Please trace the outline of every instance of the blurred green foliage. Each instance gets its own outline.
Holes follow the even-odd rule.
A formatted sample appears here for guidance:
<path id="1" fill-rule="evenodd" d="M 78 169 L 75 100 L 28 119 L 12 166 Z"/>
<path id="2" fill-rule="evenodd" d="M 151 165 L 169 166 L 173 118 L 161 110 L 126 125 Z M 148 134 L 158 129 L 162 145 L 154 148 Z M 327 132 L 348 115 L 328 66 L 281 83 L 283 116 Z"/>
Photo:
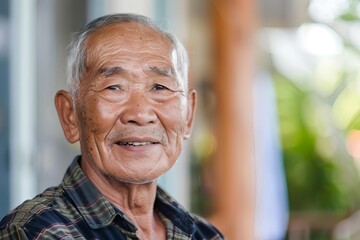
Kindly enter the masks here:
<path id="1" fill-rule="evenodd" d="M 360 194 L 358 190 L 360 185 L 359 170 L 354 160 L 347 151 L 347 136 L 350 131 L 360 128 L 360 56 L 358 46 L 354 46 L 349 39 L 349 32 L 354 23 L 359 21 L 359 14 L 360 5 L 358 0 L 349 0 L 349 8 L 331 23 L 325 24 L 333 29 L 343 41 L 343 54 L 327 61 L 331 65 L 325 64 L 315 57 L 315 73 L 312 79 L 289 79 L 277 70 L 273 72 L 274 82 L 276 87 L 280 126 L 280 131 L 288 188 L 290 211 L 334 211 L 348 213 L 355 212 L 360 206 Z M 306 87 L 298 83 L 307 83 Z M 321 73 L 316 75 L 317 71 Z"/>
<path id="2" fill-rule="evenodd" d="M 275 74 L 275 83 L 277 91 L 281 135 L 288 188 L 289 197 L 291 210 L 320 211 L 318 210 L 331 211 L 345 210 L 354 204 L 351 199 L 353 196 L 351 186 L 344 184 L 342 168 L 334 159 L 327 158 L 318 152 L 316 145 L 318 135 L 308 123 L 305 112 L 308 108 L 312 108 L 310 99 L 312 94 L 301 89 L 283 76 Z M 313 112 L 314 116 L 320 112 Z"/>

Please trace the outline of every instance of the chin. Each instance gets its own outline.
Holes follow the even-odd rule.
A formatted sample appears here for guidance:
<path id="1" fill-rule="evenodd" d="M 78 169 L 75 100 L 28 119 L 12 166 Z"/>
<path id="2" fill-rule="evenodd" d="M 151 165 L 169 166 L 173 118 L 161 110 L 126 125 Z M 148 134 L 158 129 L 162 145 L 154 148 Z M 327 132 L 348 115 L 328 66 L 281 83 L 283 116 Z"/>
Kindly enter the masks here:
<path id="1" fill-rule="evenodd" d="M 140 185 L 153 183 L 157 181 L 158 178 L 157 177 L 151 178 L 129 178 L 125 178 L 117 176 L 115 176 L 112 174 L 107 174 L 108 177 L 118 182 L 120 182 L 126 184 Z"/>
<path id="2" fill-rule="evenodd" d="M 104 167 L 102 172 L 109 177 L 119 182 L 131 184 L 146 184 L 156 182 L 158 178 L 165 174 L 165 173 L 169 171 L 174 164 L 170 163 L 167 161 L 158 161 L 154 162 L 146 161 L 142 161 L 127 167 L 117 166 L 110 166 L 108 165 Z"/>

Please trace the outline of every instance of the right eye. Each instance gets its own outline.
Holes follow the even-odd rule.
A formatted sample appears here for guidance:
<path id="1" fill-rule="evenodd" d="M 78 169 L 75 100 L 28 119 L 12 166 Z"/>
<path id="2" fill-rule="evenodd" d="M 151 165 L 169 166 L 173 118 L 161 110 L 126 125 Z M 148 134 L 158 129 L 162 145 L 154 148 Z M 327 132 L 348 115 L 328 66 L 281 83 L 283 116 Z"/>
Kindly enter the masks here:
<path id="1" fill-rule="evenodd" d="M 154 89 L 159 91 L 162 90 L 168 90 L 168 88 L 162 85 L 158 84 L 157 83 L 154 87 Z"/>

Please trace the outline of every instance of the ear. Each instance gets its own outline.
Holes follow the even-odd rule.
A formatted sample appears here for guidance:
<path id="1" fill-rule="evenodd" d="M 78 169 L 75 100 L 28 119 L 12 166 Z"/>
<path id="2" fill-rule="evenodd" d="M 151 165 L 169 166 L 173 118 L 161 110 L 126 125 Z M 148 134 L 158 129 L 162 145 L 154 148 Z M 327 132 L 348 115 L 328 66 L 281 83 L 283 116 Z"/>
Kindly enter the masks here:
<path id="1" fill-rule="evenodd" d="M 68 92 L 63 90 L 59 90 L 61 91 L 58 91 L 55 97 L 55 104 L 60 122 L 65 136 L 67 140 L 71 143 L 76 143 L 79 139 L 79 128 L 76 119 L 76 115 L 75 110 L 73 106 L 72 98 Z"/>
<path id="2" fill-rule="evenodd" d="M 197 100 L 197 94 L 195 90 L 189 90 L 188 97 L 187 95 L 188 105 L 186 120 L 186 123 L 184 135 L 184 139 L 188 139 L 191 135 L 194 121 L 195 117 L 196 108 Z"/>

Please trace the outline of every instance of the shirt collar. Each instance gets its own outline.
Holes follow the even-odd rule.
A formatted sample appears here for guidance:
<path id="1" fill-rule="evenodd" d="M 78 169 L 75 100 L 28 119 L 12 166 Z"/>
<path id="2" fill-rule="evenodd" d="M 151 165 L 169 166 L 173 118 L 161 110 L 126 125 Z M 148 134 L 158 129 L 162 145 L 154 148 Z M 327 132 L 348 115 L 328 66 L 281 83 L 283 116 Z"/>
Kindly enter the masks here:
<path id="1" fill-rule="evenodd" d="M 183 231 L 186 235 L 190 236 L 195 232 L 196 228 L 194 221 L 194 220 L 186 210 L 160 187 L 157 187 L 157 194 L 155 202 L 155 209 L 156 209 L 160 212 L 167 218 L 177 227 Z"/>

